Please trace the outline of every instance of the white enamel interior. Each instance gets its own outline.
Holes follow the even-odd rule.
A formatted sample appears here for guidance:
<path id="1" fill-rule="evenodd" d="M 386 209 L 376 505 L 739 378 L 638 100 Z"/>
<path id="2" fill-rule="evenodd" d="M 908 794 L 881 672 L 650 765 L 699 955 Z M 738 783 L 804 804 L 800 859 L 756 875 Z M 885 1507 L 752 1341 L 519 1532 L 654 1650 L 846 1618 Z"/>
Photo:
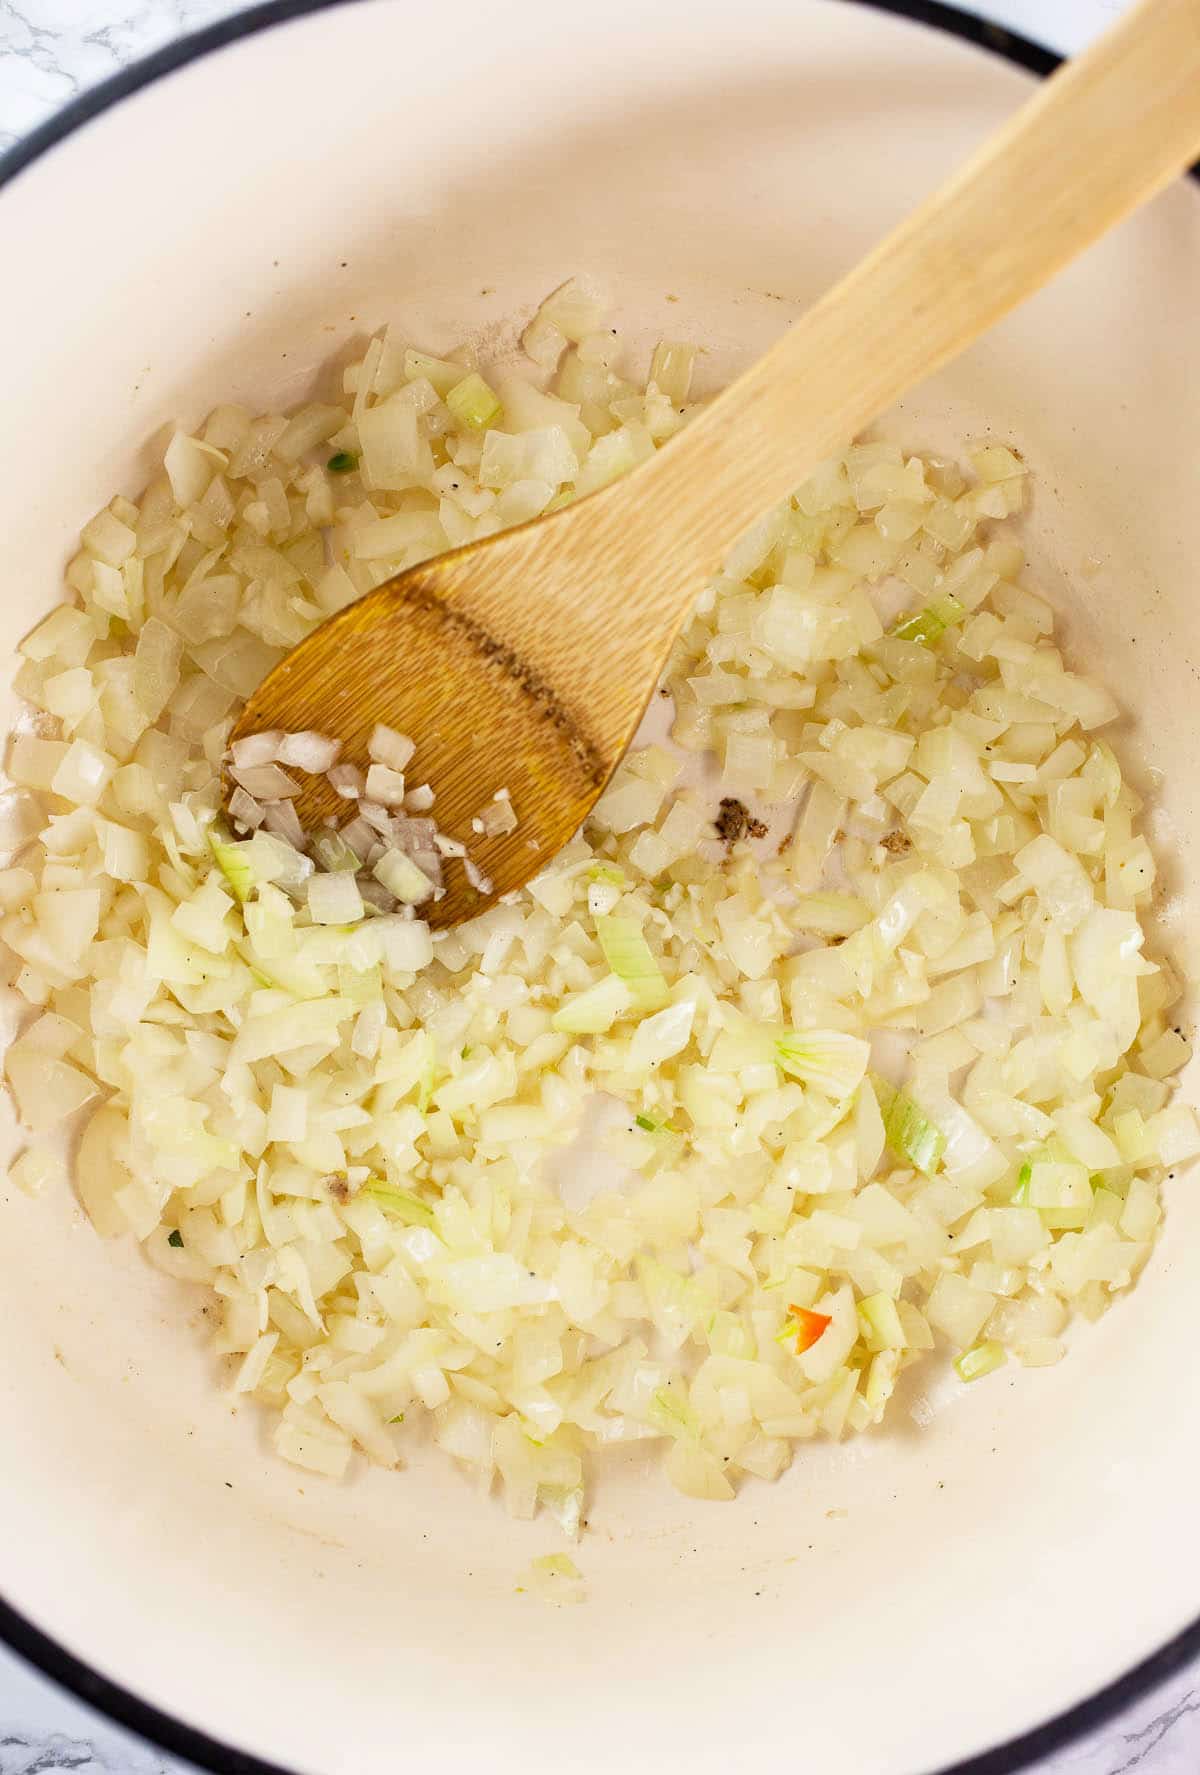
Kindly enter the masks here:
<path id="1" fill-rule="evenodd" d="M 276 1462 L 254 1409 L 230 1405 L 206 1349 L 201 1301 L 158 1277 L 126 1246 L 103 1246 L 70 1200 L 32 1203 L 0 1183 L 0 1587 L 16 1608 L 96 1668 L 205 1732 L 309 1775 L 391 1768 L 601 1771 L 799 1766 L 822 1775 L 919 1775 L 1023 1731 L 1108 1683 L 1200 1613 L 1200 1541 L 1193 1530 L 1200 1426 L 1191 1378 L 1200 1211 L 1194 1178 L 1172 1188 L 1168 1228 L 1143 1280 L 1061 1366 L 956 1389 L 920 1434 L 901 1406 L 888 1433 L 845 1447 L 808 1446 L 778 1486 L 748 1485 L 736 1505 L 697 1505 L 674 1495 L 641 1456 L 605 1469 L 579 1558 L 591 1600 L 558 1612 L 514 1590 L 526 1561 L 559 1545 L 548 1524 L 514 1525 L 439 1459 L 333 1486 Z M 551 286 L 582 269 L 610 280 L 635 363 L 662 333 L 701 341 L 712 383 L 734 371 L 1027 94 L 1031 77 L 942 33 L 830 0 L 586 0 L 421 7 L 381 1 L 337 8 L 250 37 L 129 97 L 43 157 L 0 194 L 0 334 L 7 340 L 5 469 L 0 479 L 0 650 L 6 652 L 54 598 L 74 531 L 115 490 L 138 493 L 158 428 L 226 398 L 268 405 L 298 398 L 346 336 L 396 317 L 422 345 L 505 341 Z M 1178 185 L 895 415 L 889 426 L 915 446 L 946 445 L 987 425 L 1017 442 L 1039 477 L 1031 534 L 1039 582 L 1060 605 L 1073 654 L 1108 675 L 1134 717 L 1124 743 L 1156 785 L 1168 942 L 1188 967 L 1200 914 L 1196 811 L 1200 384 L 1200 193 Z"/>

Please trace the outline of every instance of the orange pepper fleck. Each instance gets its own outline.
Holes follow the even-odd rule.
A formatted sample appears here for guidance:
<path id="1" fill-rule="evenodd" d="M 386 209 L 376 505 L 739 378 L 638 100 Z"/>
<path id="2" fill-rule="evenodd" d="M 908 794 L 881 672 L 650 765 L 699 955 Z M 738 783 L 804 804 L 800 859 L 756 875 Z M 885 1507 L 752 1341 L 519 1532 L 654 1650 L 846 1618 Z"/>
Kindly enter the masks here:
<path id="1" fill-rule="evenodd" d="M 797 1323 L 797 1332 L 796 1355 L 802 1354 L 817 1342 L 831 1322 L 831 1315 L 820 1314 L 799 1306 L 791 1305 L 788 1310 Z"/>

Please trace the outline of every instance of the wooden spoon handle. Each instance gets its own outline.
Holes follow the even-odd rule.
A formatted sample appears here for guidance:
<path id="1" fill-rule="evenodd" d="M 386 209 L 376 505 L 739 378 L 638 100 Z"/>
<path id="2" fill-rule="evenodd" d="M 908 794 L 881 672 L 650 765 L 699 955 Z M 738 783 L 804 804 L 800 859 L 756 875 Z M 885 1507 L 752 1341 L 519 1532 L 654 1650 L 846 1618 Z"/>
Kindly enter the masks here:
<path id="1" fill-rule="evenodd" d="M 1063 66 L 973 158 L 786 333 L 768 353 L 637 475 L 627 520 L 664 513 L 680 575 L 645 575 L 669 597 L 673 580 L 682 607 L 729 540 L 911 387 L 962 349 L 1200 155 L 1200 0 L 1142 0 L 1082 56 Z"/>

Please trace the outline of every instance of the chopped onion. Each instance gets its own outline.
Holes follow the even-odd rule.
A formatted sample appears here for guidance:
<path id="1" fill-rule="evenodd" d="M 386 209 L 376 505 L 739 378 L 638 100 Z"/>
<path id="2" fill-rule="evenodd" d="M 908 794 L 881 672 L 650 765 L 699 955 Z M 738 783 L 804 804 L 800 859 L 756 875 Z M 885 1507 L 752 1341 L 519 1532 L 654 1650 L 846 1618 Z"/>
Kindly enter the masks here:
<path id="1" fill-rule="evenodd" d="M 627 985 L 633 1002 L 646 1011 L 656 1009 L 666 995 L 667 987 L 662 972 L 637 924 L 630 919 L 620 918 L 610 914 L 596 918 L 597 936 L 606 961 L 615 976 Z"/>
<path id="2" fill-rule="evenodd" d="M 472 372 L 451 388 L 445 396 L 446 404 L 456 424 L 476 430 L 481 430 L 492 424 L 501 414 L 501 404 L 493 389 L 477 373 Z"/>
<path id="3" fill-rule="evenodd" d="M 334 873 L 314 873 L 307 882 L 307 899 L 310 916 L 315 924 L 328 925 L 344 925 L 357 922 L 363 915 L 363 901 L 353 874 L 343 871 Z"/>
<path id="4" fill-rule="evenodd" d="M 231 767 L 231 776 L 254 800 L 266 803 L 276 802 L 300 795 L 303 786 L 294 778 L 275 764 L 240 767 L 236 765 Z"/>
<path id="5" fill-rule="evenodd" d="M 305 834 L 292 802 L 288 800 L 269 802 L 264 807 L 264 823 L 267 830 L 284 840 L 290 846 L 299 852 L 305 845 Z"/>
<path id="6" fill-rule="evenodd" d="M 853 1093 L 864 1076 L 870 1055 L 869 1043 L 846 1033 L 835 1031 L 806 1030 L 802 1032 L 791 1032 L 776 1039 L 775 1046 L 778 1063 L 785 1073 L 815 1086 L 835 1100 L 844 1100 Z"/>
<path id="7" fill-rule="evenodd" d="M 1003 1346 L 995 1340 L 988 1340 L 961 1354 L 955 1361 L 955 1367 L 963 1381 L 970 1382 L 996 1370 L 1006 1362 L 1006 1352 Z"/>
<path id="8" fill-rule="evenodd" d="M 405 853 L 389 849 L 375 865 L 372 872 L 381 885 L 398 900 L 411 905 L 421 904 L 433 895 L 434 885 L 421 869 Z"/>
<path id="9" fill-rule="evenodd" d="M 221 839 L 215 829 L 209 829 L 209 841 L 213 857 L 238 901 L 246 902 L 258 881 L 249 847 Z"/>
<path id="10" fill-rule="evenodd" d="M 262 806 L 239 785 L 230 796 L 229 809 L 231 818 L 242 830 L 254 830 L 263 823 L 265 812 Z"/>
<path id="11" fill-rule="evenodd" d="M 634 998 L 630 988 L 614 974 L 565 1001 L 553 1017 L 554 1029 L 573 1034 L 602 1034 L 632 1007 Z"/>
<path id="12" fill-rule="evenodd" d="M 387 808 L 403 807 L 405 798 L 405 780 L 403 775 L 387 766 L 374 762 L 368 769 L 365 785 L 365 795 L 373 802 Z"/>
<path id="13" fill-rule="evenodd" d="M 517 829 L 519 823 L 511 802 L 497 798 L 482 809 L 476 823 L 484 836 L 491 837 L 500 836 Z"/>
<path id="14" fill-rule="evenodd" d="M 1142 953 L 1156 867 L 1114 752 L 1093 734 L 1117 709 L 1109 693 L 1066 668 L 1013 526 L 1029 478 L 1017 452 L 989 437 L 964 468 L 877 441 L 853 446 L 750 528 L 695 606 L 663 679 L 672 739 L 629 754 L 576 839 L 521 891 L 436 935 L 418 915 L 456 864 L 483 897 L 493 888 L 462 840 L 440 832 L 412 738 L 381 724 L 353 761 L 319 730 L 228 739 L 259 680 L 323 618 L 414 562 L 601 487 L 653 453 L 685 420 L 694 348 L 662 341 L 639 388 L 596 294 L 574 280 L 553 294 L 523 335 L 549 386 L 477 366 L 470 349 L 431 357 L 388 329 L 345 372 L 346 401 L 267 416 L 220 406 L 193 437 L 177 432 L 141 501 L 117 498 L 88 524 L 66 574 L 72 595 L 22 642 L 18 687 L 38 713 L 13 739 L 0 845 L 23 854 L 0 873 L 0 931 L 28 1018 L 5 1063 L 18 1114 L 37 1130 L 80 1116 L 76 1187 L 100 1234 L 133 1234 L 161 1270 L 212 1290 L 233 1386 L 275 1414 L 274 1448 L 310 1473 L 341 1477 L 356 1450 L 390 1468 L 414 1432 L 502 1491 L 510 1511 L 580 1529 L 587 1461 L 608 1442 L 656 1441 L 670 1480 L 691 1496 L 728 1500 L 746 1475 L 774 1480 L 810 1437 L 859 1433 L 886 1419 L 906 1370 L 955 1366 L 962 1380 L 1059 1360 L 1071 1312 L 1093 1319 L 1136 1278 L 1161 1224 L 1164 1172 L 1200 1155 L 1200 1125 L 1171 1089 L 1192 1051 L 1174 971 Z M 344 817 L 303 832 L 291 772 L 327 778 Z M 520 831 L 505 786 L 480 782 L 474 828 L 491 841 Z M 33 1146 L 12 1167 L 17 1188 L 58 1189 L 62 1174 Z M 575 1584 L 575 1569 L 553 1555 L 540 1579 Z M 225 826 L 220 797 L 227 755 L 235 783 Z"/>
<path id="15" fill-rule="evenodd" d="M 333 765 L 326 773 L 328 780 L 339 796 L 345 799 L 352 800 L 358 799 L 363 793 L 365 786 L 365 775 L 353 764 L 346 762 Z"/>
<path id="16" fill-rule="evenodd" d="M 368 743 L 368 753 L 372 762 L 401 774 L 405 771 L 415 752 L 414 742 L 407 736 L 381 723 L 377 723 L 372 730 Z"/>
<path id="17" fill-rule="evenodd" d="M 921 1172 L 931 1175 L 936 1171 L 946 1144 L 945 1136 L 905 1091 L 893 1093 L 884 1112 L 884 1127 L 887 1144 L 897 1156 Z"/>
<path id="18" fill-rule="evenodd" d="M 279 763 L 299 768 L 311 774 L 325 774 L 335 765 L 340 749 L 340 742 L 316 732 L 306 731 L 285 734 L 280 742 L 276 756 Z"/>
<path id="19" fill-rule="evenodd" d="M 274 763 L 280 759 L 280 749 L 286 738 L 282 730 L 269 730 L 246 736 L 234 742 L 231 748 L 232 765 L 237 770 Z"/>

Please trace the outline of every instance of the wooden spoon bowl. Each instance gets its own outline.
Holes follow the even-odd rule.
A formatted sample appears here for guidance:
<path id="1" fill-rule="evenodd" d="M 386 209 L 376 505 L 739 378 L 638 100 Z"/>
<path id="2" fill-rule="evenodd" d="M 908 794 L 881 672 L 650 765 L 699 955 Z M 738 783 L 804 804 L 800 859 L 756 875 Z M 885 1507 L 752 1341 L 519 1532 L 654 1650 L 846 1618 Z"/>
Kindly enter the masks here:
<path id="1" fill-rule="evenodd" d="M 438 796 L 432 813 L 442 831 L 467 843 L 473 860 L 494 886 L 482 895 L 453 861 L 446 868 L 446 895 L 421 911 L 438 928 L 473 915 L 542 867 L 573 835 L 630 742 L 650 693 L 639 673 L 612 675 L 587 669 L 605 655 L 599 631 L 590 651 L 574 644 L 593 627 L 584 610 L 567 619 L 516 596 L 480 613 L 490 593 L 521 585 L 521 554 L 541 551 L 540 526 L 527 525 L 423 563 L 386 582 L 330 619 L 296 647 L 248 700 L 234 737 L 274 728 L 290 729 L 305 710 L 305 724 L 342 740 L 342 758 L 366 767 L 368 739 L 377 719 L 419 739 L 410 781 L 431 783 Z M 310 776 L 294 804 L 306 830 L 352 818 L 354 808 L 321 776 Z M 488 837 L 472 831 L 472 821 L 499 790 L 508 790 L 519 821 L 515 831 Z M 569 547 L 572 511 L 557 518 L 554 531 Z M 606 583 L 597 593 L 607 608 L 616 588 Z"/>

